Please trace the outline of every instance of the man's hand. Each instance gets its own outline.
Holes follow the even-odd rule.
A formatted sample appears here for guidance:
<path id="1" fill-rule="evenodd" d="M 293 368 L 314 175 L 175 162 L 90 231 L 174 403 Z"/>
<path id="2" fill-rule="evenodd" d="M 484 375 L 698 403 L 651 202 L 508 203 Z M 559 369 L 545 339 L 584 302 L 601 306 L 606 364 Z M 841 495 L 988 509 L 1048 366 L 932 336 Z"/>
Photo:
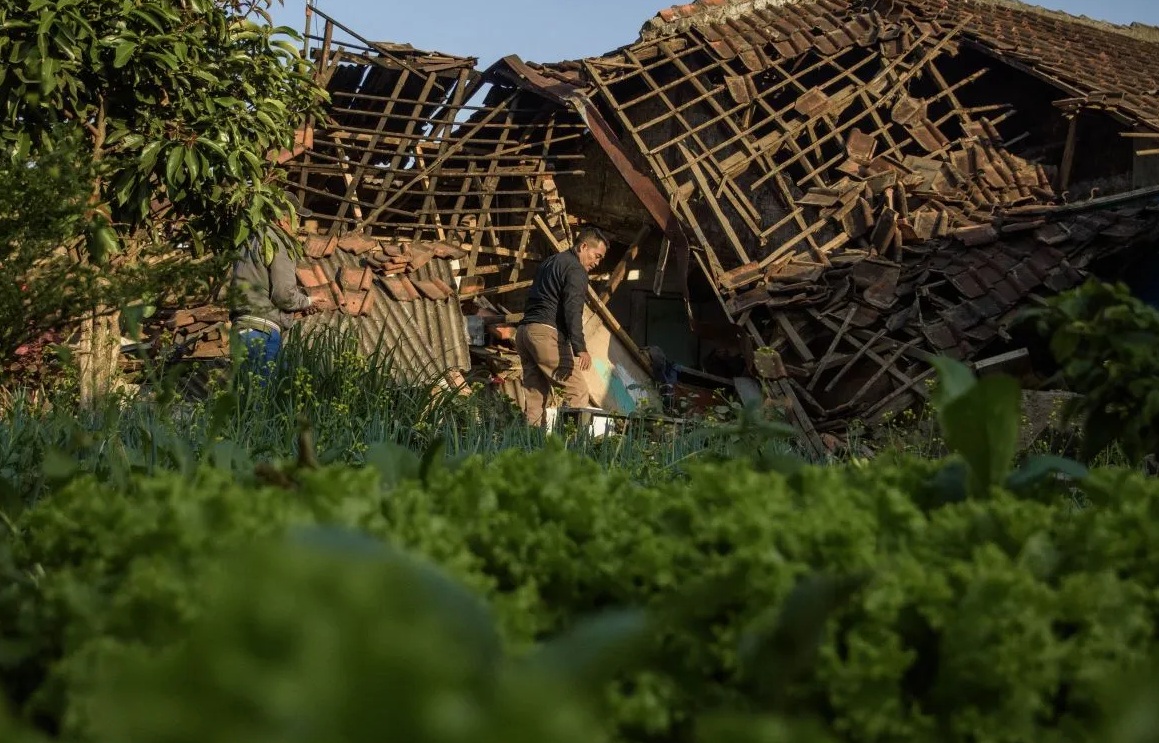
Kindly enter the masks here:
<path id="1" fill-rule="evenodd" d="M 585 351 L 576 355 L 576 367 L 582 371 L 587 371 L 591 366 L 591 355 Z"/>

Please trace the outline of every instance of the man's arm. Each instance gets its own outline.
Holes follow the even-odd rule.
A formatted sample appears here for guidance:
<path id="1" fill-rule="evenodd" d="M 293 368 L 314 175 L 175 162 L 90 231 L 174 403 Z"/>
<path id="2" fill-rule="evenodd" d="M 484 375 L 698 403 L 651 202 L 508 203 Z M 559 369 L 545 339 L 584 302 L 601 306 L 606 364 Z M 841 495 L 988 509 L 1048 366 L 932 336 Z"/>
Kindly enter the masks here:
<path id="1" fill-rule="evenodd" d="M 582 323 L 583 311 L 587 293 L 588 281 L 587 274 L 578 265 L 568 269 L 564 283 L 564 290 L 562 299 L 568 339 L 574 354 L 578 355 L 587 352 Z"/>
<path id="2" fill-rule="evenodd" d="M 271 293 L 271 300 L 276 307 L 284 312 L 293 312 L 308 309 L 312 303 L 311 298 L 298 287 L 295 272 L 295 266 L 279 236 L 275 236 L 274 241 L 277 246 L 270 267 Z"/>

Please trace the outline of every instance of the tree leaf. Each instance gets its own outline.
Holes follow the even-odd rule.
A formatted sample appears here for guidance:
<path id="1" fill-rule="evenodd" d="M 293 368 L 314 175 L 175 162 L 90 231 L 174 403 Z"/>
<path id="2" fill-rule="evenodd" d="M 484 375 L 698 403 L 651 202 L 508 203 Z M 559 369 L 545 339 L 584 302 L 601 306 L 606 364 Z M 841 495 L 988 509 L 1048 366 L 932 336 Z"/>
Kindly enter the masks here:
<path id="1" fill-rule="evenodd" d="M 136 42 L 129 40 L 123 40 L 116 45 L 113 65 L 115 69 L 121 69 L 127 64 L 131 56 L 138 46 Z"/>
<path id="2" fill-rule="evenodd" d="M 946 356 L 937 356 L 931 362 L 938 373 L 938 383 L 933 394 L 933 403 L 936 409 L 946 406 L 970 390 L 977 382 L 975 375 L 969 367 L 961 362 Z"/>
<path id="3" fill-rule="evenodd" d="M 148 172 L 152 170 L 155 165 L 163 143 L 158 139 L 147 144 L 142 150 L 140 157 L 139 170 L 142 172 Z"/>
<path id="4" fill-rule="evenodd" d="M 939 417 L 944 437 L 949 448 L 963 457 L 970 469 L 971 493 L 976 496 L 985 496 L 991 487 L 1002 484 L 1008 473 L 1016 455 L 1021 413 L 1021 391 L 1016 379 L 1005 376 L 995 376 L 982 379 L 940 408 Z"/>
<path id="5" fill-rule="evenodd" d="M 414 452 L 407 448 L 390 441 L 386 441 L 371 444 L 365 454 L 365 463 L 377 471 L 384 486 L 389 489 L 394 488 L 402 482 L 408 480 L 415 480 L 419 478 L 420 459 Z"/>
<path id="6" fill-rule="evenodd" d="M 184 163 L 187 175 L 188 182 L 192 183 L 198 180 L 200 174 L 199 159 L 193 147 L 184 147 Z"/>
<path id="7" fill-rule="evenodd" d="M 1010 474 L 1006 481 L 1006 488 L 1014 492 L 1021 492 L 1041 484 L 1053 475 L 1058 474 L 1064 475 L 1078 481 L 1084 480 L 1089 474 L 1089 470 L 1079 462 L 1068 458 L 1051 455 L 1043 455 L 1030 458 L 1021 468 Z"/>
<path id="8" fill-rule="evenodd" d="M 184 147 L 179 144 L 175 144 L 170 150 L 167 160 L 166 169 L 165 173 L 167 184 L 173 186 L 181 184 L 184 179 L 181 167 L 184 157 Z"/>
<path id="9" fill-rule="evenodd" d="M 644 663 L 652 648 L 650 640 L 651 625 L 645 612 L 637 610 L 615 610 L 582 620 L 565 633 L 541 645 L 529 658 L 530 667 L 560 679 L 586 693 L 596 694 L 619 674 L 634 670 Z"/>

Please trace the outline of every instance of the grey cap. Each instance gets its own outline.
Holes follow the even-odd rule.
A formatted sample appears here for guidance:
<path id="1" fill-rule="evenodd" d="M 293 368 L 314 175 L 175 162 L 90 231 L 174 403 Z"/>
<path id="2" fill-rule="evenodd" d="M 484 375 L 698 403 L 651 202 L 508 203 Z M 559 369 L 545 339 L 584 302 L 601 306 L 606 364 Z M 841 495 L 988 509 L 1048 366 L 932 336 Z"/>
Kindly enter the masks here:
<path id="1" fill-rule="evenodd" d="M 313 212 L 302 205 L 296 194 L 287 191 L 285 193 L 287 200 L 293 207 L 299 218 L 307 218 L 312 216 Z"/>

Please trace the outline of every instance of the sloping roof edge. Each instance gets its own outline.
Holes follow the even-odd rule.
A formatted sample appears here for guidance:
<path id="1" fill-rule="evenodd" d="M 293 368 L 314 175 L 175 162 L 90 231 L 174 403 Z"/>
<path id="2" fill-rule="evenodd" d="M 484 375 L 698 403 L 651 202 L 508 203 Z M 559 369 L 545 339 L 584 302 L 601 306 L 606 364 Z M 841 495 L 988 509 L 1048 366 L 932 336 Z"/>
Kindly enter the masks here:
<path id="1" fill-rule="evenodd" d="M 689 3 L 664 8 L 646 22 L 640 32 L 639 41 L 647 41 L 685 31 L 694 26 L 743 16 L 760 9 L 795 4 L 806 0 L 695 0 Z M 1048 8 L 1016 0 L 956 0 L 967 5 L 999 5 L 1127 36 L 1140 40 L 1159 44 L 1159 27 L 1139 22 L 1123 25 Z"/>
<path id="2" fill-rule="evenodd" d="M 1018 0 L 959 0 L 963 3 L 974 5 L 1000 5 L 1044 16 L 1088 26 L 1104 31 L 1123 34 L 1140 40 L 1159 44 L 1159 27 L 1139 22 L 1134 22 L 1128 25 L 1114 23 L 1097 19 L 1084 15 L 1075 15 L 1064 11 L 1047 8 Z"/>

